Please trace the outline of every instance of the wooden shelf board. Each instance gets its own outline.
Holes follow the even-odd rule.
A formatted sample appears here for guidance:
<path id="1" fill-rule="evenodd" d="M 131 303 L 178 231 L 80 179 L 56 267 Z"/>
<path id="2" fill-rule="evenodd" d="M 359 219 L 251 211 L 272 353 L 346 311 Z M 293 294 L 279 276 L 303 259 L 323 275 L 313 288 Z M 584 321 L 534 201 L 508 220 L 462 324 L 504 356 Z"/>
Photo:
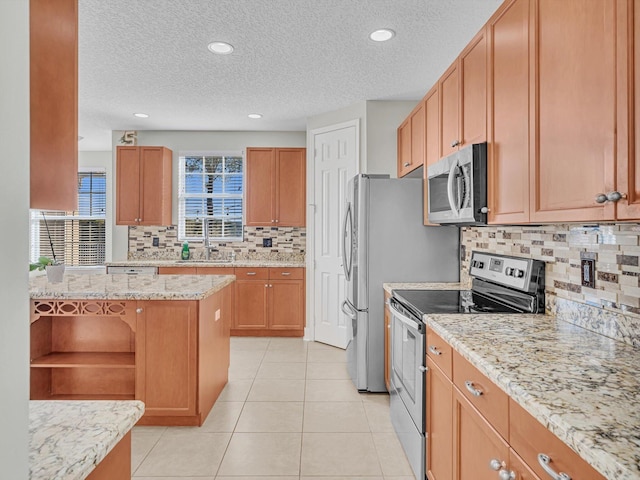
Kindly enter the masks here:
<path id="1" fill-rule="evenodd" d="M 54 352 L 34 359 L 31 363 L 31 368 L 135 368 L 135 353 L 105 352 L 63 352 L 65 353 Z"/>

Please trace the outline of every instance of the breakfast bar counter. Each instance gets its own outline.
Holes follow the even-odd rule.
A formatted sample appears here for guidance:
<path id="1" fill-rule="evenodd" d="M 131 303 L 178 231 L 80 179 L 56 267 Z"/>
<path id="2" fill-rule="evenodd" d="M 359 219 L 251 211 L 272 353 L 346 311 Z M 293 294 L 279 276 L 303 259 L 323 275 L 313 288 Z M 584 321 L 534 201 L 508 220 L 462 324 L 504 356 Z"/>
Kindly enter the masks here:
<path id="1" fill-rule="evenodd" d="M 130 478 L 131 449 L 129 432 L 144 412 L 144 403 L 137 401 L 31 401 L 29 405 L 29 480 L 77 480 L 99 478 L 109 478 L 113 479 Z"/>

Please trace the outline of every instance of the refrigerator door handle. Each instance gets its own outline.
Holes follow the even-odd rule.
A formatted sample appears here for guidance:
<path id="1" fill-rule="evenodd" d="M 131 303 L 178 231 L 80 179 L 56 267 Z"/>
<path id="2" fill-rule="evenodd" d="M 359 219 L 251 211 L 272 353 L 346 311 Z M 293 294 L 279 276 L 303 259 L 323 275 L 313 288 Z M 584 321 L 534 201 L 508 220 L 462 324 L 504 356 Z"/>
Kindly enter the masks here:
<path id="1" fill-rule="evenodd" d="M 357 318 L 357 313 L 345 299 L 342 304 L 341 308 L 343 313 L 348 316 L 353 320 Z"/>
<path id="2" fill-rule="evenodd" d="M 347 205 L 347 209 L 345 213 L 343 224 L 343 267 L 345 275 L 347 281 L 350 281 L 351 273 L 353 251 L 352 250 L 352 242 L 347 242 L 349 232 L 352 228 L 352 218 L 351 205 L 350 201 Z"/>

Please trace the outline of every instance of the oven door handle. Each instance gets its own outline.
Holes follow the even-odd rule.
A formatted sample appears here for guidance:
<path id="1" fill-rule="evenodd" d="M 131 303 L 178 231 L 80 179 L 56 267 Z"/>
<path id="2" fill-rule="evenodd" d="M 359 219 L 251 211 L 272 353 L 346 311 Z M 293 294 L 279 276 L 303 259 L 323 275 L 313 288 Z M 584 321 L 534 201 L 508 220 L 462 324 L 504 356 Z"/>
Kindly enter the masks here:
<path id="1" fill-rule="evenodd" d="M 392 312 L 393 316 L 404 324 L 411 329 L 420 333 L 423 333 L 425 327 L 422 322 L 417 322 L 404 314 L 398 310 L 390 302 L 389 306 Z"/>
<path id="2" fill-rule="evenodd" d="M 458 169 L 459 164 L 459 160 L 456 156 L 450 168 L 448 176 L 447 187 L 447 192 L 449 204 L 451 209 L 457 217 L 459 214 L 459 207 L 458 209 L 459 202 L 457 198 L 454 198 L 454 183 L 456 179 L 456 173 Z"/>

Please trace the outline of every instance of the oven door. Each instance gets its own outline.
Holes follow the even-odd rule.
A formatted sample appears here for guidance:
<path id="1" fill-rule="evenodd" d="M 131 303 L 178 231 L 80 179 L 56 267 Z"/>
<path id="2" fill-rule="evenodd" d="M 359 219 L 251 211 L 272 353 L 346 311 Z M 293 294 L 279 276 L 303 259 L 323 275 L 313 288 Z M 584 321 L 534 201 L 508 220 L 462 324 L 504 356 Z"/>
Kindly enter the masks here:
<path id="1" fill-rule="evenodd" d="M 392 315 L 391 324 L 391 380 L 394 386 L 394 392 L 402 401 L 418 431 L 423 435 L 425 431 L 424 409 L 425 379 L 426 366 L 424 366 L 425 356 L 425 327 L 423 323 L 414 319 L 399 311 L 392 305 L 390 305 Z"/>

